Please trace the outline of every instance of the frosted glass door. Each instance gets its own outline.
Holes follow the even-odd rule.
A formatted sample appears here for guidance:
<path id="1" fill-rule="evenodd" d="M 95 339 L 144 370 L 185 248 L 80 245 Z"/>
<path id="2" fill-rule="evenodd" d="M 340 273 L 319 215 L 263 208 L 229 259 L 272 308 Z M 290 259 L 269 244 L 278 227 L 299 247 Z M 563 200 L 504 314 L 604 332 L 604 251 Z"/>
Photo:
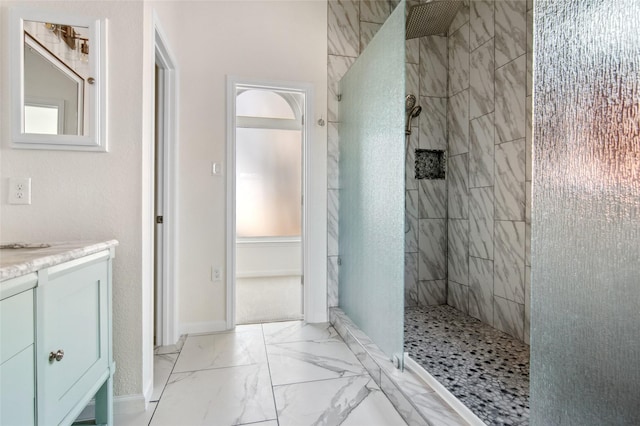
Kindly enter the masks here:
<path id="1" fill-rule="evenodd" d="M 340 211 L 339 215 L 340 277 L 340 308 L 391 358 L 396 355 L 402 361 L 403 342 L 404 224 L 404 103 L 405 81 L 404 58 L 405 2 L 402 1 L 341 81 L 341 99 L 339 103 L 340 167 Z"/>
<path id="2" fill-rule="evenodd" d="M 537 0 L 534 4 L 534 129 L 531 264 L 531 425 L 640 425 L 640 109 L 640 31 L 640 3 L 636 0 L 562 0 Z"/>

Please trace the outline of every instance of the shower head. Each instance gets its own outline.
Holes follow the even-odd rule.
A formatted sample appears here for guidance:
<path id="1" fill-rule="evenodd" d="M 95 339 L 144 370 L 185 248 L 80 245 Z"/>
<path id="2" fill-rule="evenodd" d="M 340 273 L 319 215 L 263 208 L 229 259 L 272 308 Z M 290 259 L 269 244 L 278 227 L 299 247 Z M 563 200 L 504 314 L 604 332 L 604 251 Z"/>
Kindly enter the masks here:
<path id="1" fill-rule="evenodd" d="M 436 0 L 425 3 L 418 4 L 410 8 L 406 23 L 406 39 L 416 38 L 431 35 L 446 33 L 453 19 L 456 15 L 463 2 L 459 0 Z"/>
<path id="2" fill-rule="evenodd" d="M 419 116 L 422 110 L 422 107 L 418 105 L 413 107 L 410 112 L 409 115 L 411 118 L 414 118 Z"/>
<path id="3" fill-rule="evenodd" d="M 415 106 L 416 102 L 416 97 L 412 94 L 410 94 L 406 96 L 405 101 L 405 108 L 407 112 L 411 111 L 414 106 Z"/>

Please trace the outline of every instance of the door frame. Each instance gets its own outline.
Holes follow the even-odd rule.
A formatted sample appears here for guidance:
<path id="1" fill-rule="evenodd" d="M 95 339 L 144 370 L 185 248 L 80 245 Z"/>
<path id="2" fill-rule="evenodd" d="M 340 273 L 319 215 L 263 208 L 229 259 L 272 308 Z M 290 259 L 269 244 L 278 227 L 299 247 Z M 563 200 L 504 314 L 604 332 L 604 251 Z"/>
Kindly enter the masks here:
<path id="1" fill-rule="evenodd" d="M 160 316 L 161 330 L 160 335 L 156 337 L 159 344 L 164 346 L 174 344 L 178 341 L 177 287 L 177 264 L 175 256 L 175 246 L 177 239 L 177 186 L 176 182 L 177 170 L 177 111 L 178 99 L 176 62 L 157 19 L 154 19 L 154 40 L 155 64 L 159 66 L 160 84 L 159 90 L 161 94 L 158 104 L 161 130 L 158 131 L 163 152 L 162 194 L 163 204 L 162 258 L 162 290 L 153 320 Z M 155 228 L 155 210 L 153 220 Z M 156 256 L 154 243 L 154 257 Z"/>
<path id="2" fill-rule="evenodd" d="M 314 313 L 324 309 L 326 319 L 326 302 L 310 296 L 316 292 L 311 291 L 311 286 L 317 286 L 321 284 L 307 276 L 310 269 L 310 249 L 312 244 L 310 240 L 309 203 L 308 199 L 311 194 L 312 163 L 310 156 L 312 141 L 312 129 L 314 97 L 313 85 L 309 83 L 250 79 L 233 76 L 227 76 L 227 126 L 226 161 L 227 165 L 226 178 L 226 272 L 226 326 L 228 330 L 235 328 L 236 294 L 236 186 L 235 169 L 236 157 L 235 153 L 236 141 L 235 133 L 236 125 L 236 92 L 238 86 L 249 86 L 257 88 L 294 91 L 304 94 L 305 98 L 304 112 L 302 158 L 303 163 L 302 180 L 302 249 L 303 303 L 303 313 L 304 319 L 319 317 Z M 323 286 L 326 295 L 326 281 Z"/>

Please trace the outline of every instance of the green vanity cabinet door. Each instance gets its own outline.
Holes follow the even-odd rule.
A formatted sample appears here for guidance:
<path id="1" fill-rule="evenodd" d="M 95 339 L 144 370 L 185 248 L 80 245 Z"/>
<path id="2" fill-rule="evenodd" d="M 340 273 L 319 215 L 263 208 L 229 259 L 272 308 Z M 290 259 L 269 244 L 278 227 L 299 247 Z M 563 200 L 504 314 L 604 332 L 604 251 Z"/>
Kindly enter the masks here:
<path id="1" fill-rule="evenodd" d="M 0 301 L 0 425 L 7 426 L 14 426 L 33 425 L 35 421 L 34 410 L 35 405 L 34 358 L 34 301 L 33 290 L 28 290 Z"/>
<path id="2" fill-rule="evenodd" d="M 109 342 L 108 329 L 108 292 L 109 264 L 107 259 L 101 259 L 89 264 L 75 265 L 71 262 L 49 269 L 46 281 L 39 284 L 38 291 L 38 328 L 41 332 L 38 337 L 38 424 L 70 424 L 78 413 L 75 412 L 78 402 L 83 400 L 90 391 L 97 392 L 96 383 L 103 383 L 108 374 L 108 346 Z"/>

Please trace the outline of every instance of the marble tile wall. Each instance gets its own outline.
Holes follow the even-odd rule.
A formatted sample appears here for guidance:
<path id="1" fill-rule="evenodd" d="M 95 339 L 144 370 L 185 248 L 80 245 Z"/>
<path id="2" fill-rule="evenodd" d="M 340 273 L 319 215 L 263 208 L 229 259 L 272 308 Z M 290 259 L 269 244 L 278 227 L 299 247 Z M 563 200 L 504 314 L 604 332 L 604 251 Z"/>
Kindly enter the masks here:
<path id="1" fill-rule="evenodd" d="M 528 343 L 529 337 L 531 160 L 531 84 L 532 18 L 531 5 L 524 0 L 469 0 L 452 23 L 448 35 L 448 107 L 447 111 L 449 166 L 447 179 L 448 209 L 447 304 L 471 315 Z"/>

